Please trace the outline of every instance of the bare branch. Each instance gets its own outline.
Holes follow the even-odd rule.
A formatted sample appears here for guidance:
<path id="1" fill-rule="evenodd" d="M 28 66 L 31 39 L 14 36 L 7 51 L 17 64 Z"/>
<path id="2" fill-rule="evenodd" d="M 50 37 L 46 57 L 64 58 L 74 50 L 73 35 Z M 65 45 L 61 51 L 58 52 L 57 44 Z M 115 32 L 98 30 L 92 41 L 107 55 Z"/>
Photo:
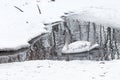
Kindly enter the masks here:
<path id="1" fill-rule="evenodd" d="M 38 9 L 40 15 L 41 13 L 41 11 L 39 5 L 37 3 L 37 7 Z"/>
<path id="2" fill-rule="evenodd" d="M 23 10 L 16 6 L 13 6 L 21 12 L 25 12 Z"/>

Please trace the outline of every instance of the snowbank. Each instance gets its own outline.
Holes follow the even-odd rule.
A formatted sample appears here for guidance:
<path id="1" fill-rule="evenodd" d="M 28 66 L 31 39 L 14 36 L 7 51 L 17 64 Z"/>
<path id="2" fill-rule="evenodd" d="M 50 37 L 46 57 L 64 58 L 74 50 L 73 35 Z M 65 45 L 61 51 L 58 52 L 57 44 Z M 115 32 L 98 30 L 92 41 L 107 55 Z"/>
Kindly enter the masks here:
<path id="1" fill-rule="evenodd" d="M 120 27 L 120 22 L 119 24 L 120 18 L 120 12 L 116 10 L 109 9 L 99 8 L 91 8 L 93 7 L 89 8 L 83 9 L 81 11 L 76 14 L 75 13 L 72 17 L 81 21 L 81 22 L 85 21 L 89 22 L 93 22 L 97 24 L 107 26 L 107 27 L 110 26 L 108 27 L 120 28 L 119 25 Z"/>
<path id="2" fill-rule="evenodd" d="M 29 44 L 27 43 L 30 39 L 35 37 L 39 35 L 44 32 L 45 32 L 44 27 L 44 25 L 40 22 L 40 18 L 38 14 L 36 13 L 38 13 L 36 8 L 35 1 L 20 1 L 12 0 L 14 1 L 8 0 L 6 1 L 2 0 L 0 3 L 0 18 L 1 16 L 0 21 L 0 49 L 6 49 L 19 48 L 23 46 L 29 46 Z M 13 6 L 17 6 L 19 8 L 25 12 L 23 12 L 19 11 L 18 9 Z"/>
<path id="3" fill-rule="evenodd" d="M 0 80 L 69 80 L 67 79 L 72 80 L 119 80 L 120 78 L 119 74 L 120 74 L 119 68 L 120 66 L 120 62 L 119 60 L 111 61 L 98 62 L 94 61 L 68 61 L 70 62 L 62 61 L 48 61 L 44 60 L 46 61 L 29 61 L 18 63 L 12 63 L 4 64 L 0 64 L 0 74 L 1 72 Z"/>
<path id="4" fill-rule="evenodd" d="M 119 27 L 120 23 L 119 24 L 120 18 L 120 9 L 119 0 L 90 0 L 57 0 L 54 2 L 53 2 L 49 0 L 32 0 L 30 1 L 26 0 L 22 1 L 18 0 L 1 0 L 0 3 L 0 49 L 9 48 L 15 48 L 19 46 L 25 45 L 29 45 L 28 42 L 30 39 L 41 34 L 41 33 L 46 31 L 45 29 L 44 31 L 44 26 L 43 24 L 62 20 L 60 17 L 66 13 L 72 12 L 77 13 L 80 15 L 81 20 L 90 21 L 96 22 L 101 24 L 102 23 L 109 26 Z M 41 15 L 39 12 L 38 7 L 39 7 L 41 11 Z"/>

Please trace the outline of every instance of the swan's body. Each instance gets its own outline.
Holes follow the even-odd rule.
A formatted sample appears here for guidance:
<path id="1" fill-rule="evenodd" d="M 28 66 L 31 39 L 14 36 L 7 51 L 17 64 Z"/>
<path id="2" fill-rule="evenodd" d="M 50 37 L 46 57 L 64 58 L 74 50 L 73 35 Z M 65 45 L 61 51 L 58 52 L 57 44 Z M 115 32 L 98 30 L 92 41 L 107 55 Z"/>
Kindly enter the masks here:
<path id="1" fill-rule="evenodd" d="M 94 44 L 90 42 L 86 41 L 78 41 L 70 43 L 70 34 L 68 30 L 66 28 L 65 39 L 65 45 L 63 46 L 62 53 L 66 53 L 64 54 L 69 53 L 67 54 L 72 53 L 79 53 L 92 50 L 93 49 L 99 46 L 98 44 Z"/>
<path id="2" fill-rule="evenodd" d="M 65 44 L 62 50 L 62 53 L 79 53 L 92 50 L 93 49 L 99 46 L 100 45 L 96 44 L 92 45 L 92 43 L 87 41 L 77 41 L 69 44 Z"/>

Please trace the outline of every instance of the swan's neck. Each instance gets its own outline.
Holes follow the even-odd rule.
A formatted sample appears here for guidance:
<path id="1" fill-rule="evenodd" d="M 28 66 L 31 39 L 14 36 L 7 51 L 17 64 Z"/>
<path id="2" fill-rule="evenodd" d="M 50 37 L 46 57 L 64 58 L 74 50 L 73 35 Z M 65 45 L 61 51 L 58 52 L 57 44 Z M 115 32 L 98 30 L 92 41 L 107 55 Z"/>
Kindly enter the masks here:
<path id="1" fill-rule="evenodd" d="M 69 47 L 70 46 L 68 46 L 70 42 L 70 35 L 68 31 L 66 31 L 65 38 L 65 45 L 64 45 L 68 51 Z"/>
<path id="2" fill-rule="evenodd" d="M 66 41 L 64 46 L 66 49 L 67 51 L 69 49 L 68 44 L 69 46 L 68 41 L 67 43 Z"/>

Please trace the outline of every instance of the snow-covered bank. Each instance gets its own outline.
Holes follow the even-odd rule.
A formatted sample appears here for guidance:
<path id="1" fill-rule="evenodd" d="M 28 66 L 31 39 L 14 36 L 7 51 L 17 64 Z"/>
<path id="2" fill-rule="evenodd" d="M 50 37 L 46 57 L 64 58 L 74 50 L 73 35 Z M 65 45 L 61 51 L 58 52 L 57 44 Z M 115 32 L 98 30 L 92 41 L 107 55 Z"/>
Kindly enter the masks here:
<path id="1" fill-rule="evenodd" d="M 49 23 L 62 20 L 60 17 L 66 13 L 72 12 L 80 14 L 81 18 L 83 18 L 83 20 L 89 20 L 94 21 L 100 23 L 104 23 L 106 24 L 119 26 L 119 22 L 120 18 L 119 15 L 120 11 L 119 0 L 90 0 L 57 0 L 54 2 L 53 2 L 49 0 L 34 0 L 30 1 L 26 0 L 22 1 L 18 0 L 1 0 L 0 7 L 0 47 L 1 49 L 8 48 L 15 48 L 22 45 L 28 45 L 28 43 L 27 43 L 30 39 L 35 37 L 39 35 L 43 32 L 45 32 L 43 23 Z M 38 6 L 40 8 L 41 12 L 41 14 L 39 14 Z M 20 11 L 21 10 L 23 11 Z"/>
<path id="2" fill-rule="evenodd" d="M 17 63 L 0 64 L 0 80 L 119 80 L 120 78 L 120 73 L 119 69 L 120 65 L 119 66 L 120 62 L 119 60 L 109 61 L 98 62 L 96 61 L 68 61 L 70 62 L 62 61 L 51 61 L 46 60 L 42 61 L 29 61 Z"/>
<path id="3" fill-rule="evenodd" d="M 118 53 L 117 54 L 119 58 L 119 42 L 117 41 L 120 41 L 118 36 L 119 36 L 117 29 L 113 29 L 112 27 L 119 27 L 120 23 L 119 24 L 120 18 L 120 7 L 118 3 L 120 2 L 119 0 L 113 1 L 115 0 L 91 0 L 93 1 L 85 0 L 57 0 L 53 2 L 50 0 L 34 0 L 30 1 L 26 0 L 22 1 L 18 0 L 1 0 L 0 7 L 0 49 L 2 50 L 11 49 L 6 51 L 8 51 L 12 50 L 12 49 L 17 51 L 19 49 L 24 46 L 29 46 L 28 40 L 29 41 L 32 39 L 36 39 L 36 36 L 38 40 L 33 40 L 33 44 L 28 48 L 30 49 L 28 52 L 32 59 L 43 59 L 43 57 L 47 54 L 48 58 L 51 54 L 55 53 L 54 55 L 58 54 L 61 55 L 61 48 L 63 48 L 64 42 L 64 31 L 65 31 L 63 23 L 58 23 L 58 25 L 49 25 L 49 29 L 53 29 L 50 31 L 44 29 L 47 29 L 44 24 L 49 24 L 62 21 L 61 16 L 65 16 L 70 17 L 67 14 L 71 13 L 77 15 L 77 19 L 74 15 L 71 16 L 71 22 L 69 17 L 69 20 L 65 20 L 72 33 L 71 40 L 72 42 L 76 41 L 81 40 L 100 43 L 100 45 L 104 46 L 104 45 L 108 47 L 107 48 L 101 47 L 107 50 L 109 54 L 109 50 L 115 51 L 114 52 L 114 54 Z M 42 35 L 41 41 L 37 36 L 38 36 L 42 33 L 46 32 L 50 32 L 50 34 Z M 112 48 L 110 47 L 112 49 L 108 49 L 109 47 L 107 46 L 112 45 L 107 42 L 110 41 L 110 43 L 113 43 Z M 113 36 L 117 36 L 113 38 L 115 40 L 111 40 L 110 37 L 111 37 Z M 109 39 L 110 40 L 106 41 L 107 37 L 109 37 Z M 102 24 L 103 27 L 99 28 Z M 113 32 L 112 36 L 111 35 L 112 31 Z M 36 43 L 38 45 L 33 45 Z M 105 33 L 105 35 L 102 34 Z M 43 55 L 42 56 L 42 57 L 39 56 Z M 78 23 L 73 23 L 76 22 Z M 99 52 L 94 52 L 97 53 Z M 114 55 L 113 58 L 114 60 Z M 35 58 L 34 57 L 35 54 Z"/>

